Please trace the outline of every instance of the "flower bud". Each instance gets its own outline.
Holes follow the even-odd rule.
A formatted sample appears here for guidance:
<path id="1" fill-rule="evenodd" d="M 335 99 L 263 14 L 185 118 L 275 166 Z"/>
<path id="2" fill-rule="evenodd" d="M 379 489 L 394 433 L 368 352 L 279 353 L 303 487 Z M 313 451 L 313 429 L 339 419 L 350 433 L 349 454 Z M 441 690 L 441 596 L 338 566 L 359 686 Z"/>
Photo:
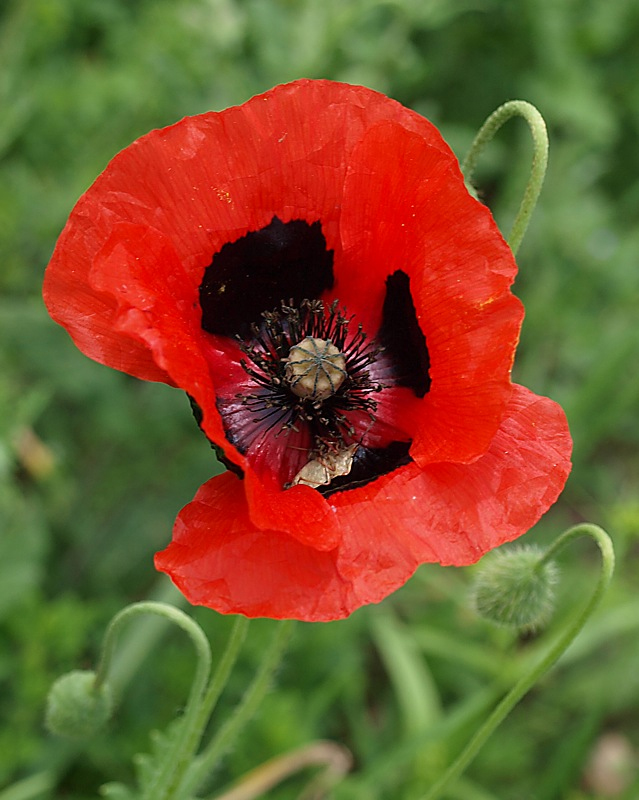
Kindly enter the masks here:
<path id="1" fill-rule="evenodd" d="M 95 688 L 96 673 L 89 671 L 73 671 L 57 679 L 51 688 L 47 700 L 45 724 L 49 731 L 57 735 L 73 739 L 79 739 L 92 736 L 104 726 L 110 717 L 113 705 L 111 690 L 106 684 L 102 684 L 99 688 Z"/>
<path id="2" fill-rule="evenodd" d="M 473 603 L 479 615 L 501 626 L 515 627 L 523 632 L 531 632 L 544 627 L 554 612 L 554 587 L 558 580 L 558 566 L 553 562 L 539 563 L 543 552 L 534 547 L 523 547 L 515 549 L 493 552 L 481 565 L 476 576 L 472 594 Z"/>

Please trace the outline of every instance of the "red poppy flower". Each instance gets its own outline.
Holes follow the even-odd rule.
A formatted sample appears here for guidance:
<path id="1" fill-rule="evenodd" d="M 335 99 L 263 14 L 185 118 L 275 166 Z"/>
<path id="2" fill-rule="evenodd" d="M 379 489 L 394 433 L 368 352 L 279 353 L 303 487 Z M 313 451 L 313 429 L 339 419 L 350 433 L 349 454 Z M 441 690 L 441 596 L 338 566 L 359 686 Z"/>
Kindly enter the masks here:
<path id="1" fill-rule="evenodd" d="M 488 210 L 468 194 L 455 157 L 430 122 L 367 88 L 304 80 L 274 89 L 238 107 L 190 118 L 145 136 L 117 155 L 73 210 L 47 269 L 44 292 L 48 310 L 89 357 L 140 378 L 166 382 L 187 392 L 202 428 L 230 471 L 207 482 L 177 518 L 172 543 L 155 558 L 192 603 L 253 616 L 326 620 L 346 616 L 360 605 L 379 601 L 406 581 L 420 563 L 471 564 L 485 552 L 524 533 L 556 499 L 568 475 L 571 444 L 563 412 L 556 404 L 511 383 L 510 374 L 523 314 L 521 303 L 509 292 L 517 267 Z"/>

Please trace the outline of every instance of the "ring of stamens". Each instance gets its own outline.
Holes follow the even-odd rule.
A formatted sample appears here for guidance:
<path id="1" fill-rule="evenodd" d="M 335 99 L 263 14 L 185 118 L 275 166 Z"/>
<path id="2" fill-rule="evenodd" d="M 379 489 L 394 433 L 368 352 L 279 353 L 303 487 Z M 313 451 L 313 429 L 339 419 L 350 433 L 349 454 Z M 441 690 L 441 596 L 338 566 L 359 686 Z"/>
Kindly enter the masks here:
<path id="1" fill-rule="evenodd" d="M 282 302 L 280 308 L 262 313 L 262 321 L 251 326 L 251 339 L 237 338 L 245 357 L 240 363 L 255 384 L 255 391 L 236 397 L 251 412 L 255 423 L 276 436 L 307 427 L 310 434 L 309 461 L 318 458 L 331 460 L 358 444 L 357 435 L 349 419 L 350 412 L 365 412 L 374 423 L 377 404 L 373 396 L 385 387 L 371 380 L 369 370 L 383 349 L 368 338 L 360 325 L 349 331 L 353 319 L 347 317 L 336 301 L 327 306 L 320 300 L 304 300 L 298 305 Z"/>

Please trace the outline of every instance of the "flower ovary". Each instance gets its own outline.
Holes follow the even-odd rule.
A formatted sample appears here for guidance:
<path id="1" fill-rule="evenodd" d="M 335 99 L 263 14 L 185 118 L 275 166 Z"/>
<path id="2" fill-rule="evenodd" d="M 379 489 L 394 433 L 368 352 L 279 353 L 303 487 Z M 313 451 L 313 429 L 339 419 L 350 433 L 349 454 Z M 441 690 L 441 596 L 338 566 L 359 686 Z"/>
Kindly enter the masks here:
<path id="1" fill-rule="evenodd" d="M 321 402 L 336 393 L 348 375 L 346 371 L 346 360 L 343 354 L 328 340 L 320 339 L 308 336 L 299 343 L 291 347 L 289 355 L 286 359 L 285 374 L 292 392 L 299 397 Z"/>

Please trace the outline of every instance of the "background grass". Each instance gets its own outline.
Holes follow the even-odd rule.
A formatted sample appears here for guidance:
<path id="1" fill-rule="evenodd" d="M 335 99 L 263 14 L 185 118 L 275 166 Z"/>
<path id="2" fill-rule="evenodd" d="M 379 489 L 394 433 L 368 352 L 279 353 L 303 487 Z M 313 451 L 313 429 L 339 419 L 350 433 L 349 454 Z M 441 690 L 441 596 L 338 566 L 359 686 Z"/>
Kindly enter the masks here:
<path id="1" fill-rule="evenodd" d="M 132 779 L 131 753 L 147 749 L 149 728 L 165 725 L 184 702 L 192 669 L 191 656 L 177 633 L 133 675 L 110 731 L 81 747 L 54 740 L 42 730 L 42 709 L 49 684 L 63 671 L 93 665 L 103 629 L 111 615 L 128 602 L 167 591 L 152 567 L 152 553 L 167 543 L 175 514 L 217 467 L 194 423 L 185 396 L 164 386 L 145 384 L 86 360 L 47 316 L 39 296 L 43 270 L 73 203 L 117 151 L 145 132 L 191 114 L 242 102 L 255 93 L 297 77 L 325 77 L 361 83 L 389 94 L 435 121 L 461 158 L 483 119 L 505 99 L 524 98 L 539 106 L 550 127 L 551 159 L 546 188 L 520 255 L 521 274 L 515 289 L 528 308 L 514 378 L 565 405 L 575 440 L 575 468 L 561 501 L 524 540 L 546 542 L 569 524 L 585 519 L 610 529 L 620 558 L 616 580 L 598 616 L 553 673 L 523 702 L 482 753 L 452 797 L 468 800 L 575 800 L 612 796 L 589 776 L 593 752 L 611 732 L 630 748 L 625 788 L 613 796 L 636 800 L 639 735 L 638 465 L 639 149 L 639 5 L 633 0 L 57 0 L 3 0 L 0 14 L 0 786 L 42 770 L 54 770 L 57 789 L 29 797 L 92 798 L 103 781 Z M 299 625 L 278 686 L 217 777 L 218 786 L 277 753 L 322 736 L 343 742 L 355 755 L 355 772 L 334 795 L 340 800 L 419 799 L 440 767 L 461 747 L 490 702 L 507 685 L 534 642 L 516 642 L 475 618 L 466 601 L 472 571 L 427 566 L 382 606 L 360 610 L 344 623 Z M 502 229 L 507 231 L 523 187 L 531 149 L 524 123 L 509 123 L 483 158 L 477 180 Z M 596 564 L 592 549 L 584 544 L 565 556 L 558 623 L 593 585 Z M 224 702 L 234 702 L 258 661 L 273 624 L 257 621 Z M 201 608 L 194 612 L 218 649 L 229 631 L 229 620 Z M 278 800 L 295 797 L 300 784 L 293 781 L 271 793 Z"/>

